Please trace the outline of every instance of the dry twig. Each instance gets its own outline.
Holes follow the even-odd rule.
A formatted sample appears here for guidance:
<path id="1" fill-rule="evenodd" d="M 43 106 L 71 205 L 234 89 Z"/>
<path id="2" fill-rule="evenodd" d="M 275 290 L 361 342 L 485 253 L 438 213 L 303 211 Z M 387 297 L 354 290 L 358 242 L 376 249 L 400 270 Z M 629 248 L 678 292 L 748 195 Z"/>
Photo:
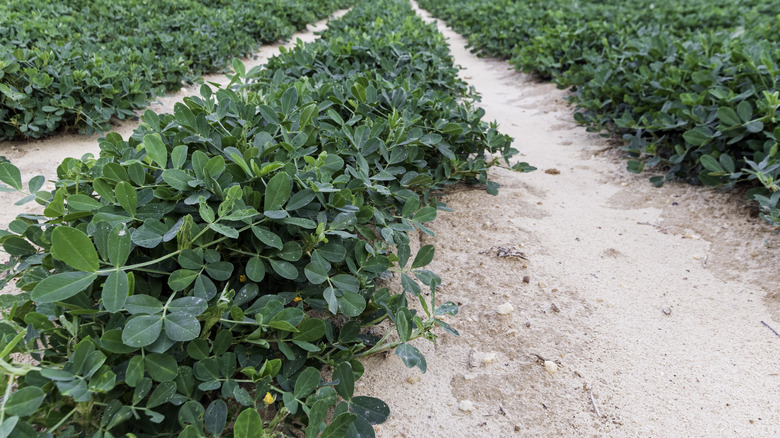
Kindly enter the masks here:
<path id="1" fill-rule="evenodd" d="M 773 333 L 780 337 L 780 333 L 779 333 L 765 322 L 763 321 L 761 321 L 761 323 L 771 330 Z"/>
<path id="2" fill-rule="evenodd" d="M 589 394 L 592 405 L 596 413 L 598 418 L 601 418 L 601 415 L 592 393 L 592 390 L 589 390 Z"/>

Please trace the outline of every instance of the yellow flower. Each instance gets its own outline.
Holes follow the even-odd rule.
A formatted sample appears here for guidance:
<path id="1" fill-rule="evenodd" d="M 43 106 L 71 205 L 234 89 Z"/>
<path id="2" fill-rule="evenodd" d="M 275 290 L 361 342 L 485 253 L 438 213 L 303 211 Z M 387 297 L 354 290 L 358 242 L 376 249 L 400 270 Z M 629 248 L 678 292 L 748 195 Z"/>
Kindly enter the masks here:
<path id="1" fill-rule="evenodd" d="M 297 303 L 303 300 L 304 299 L 299 296 L 296 296 L 293 301 L 293 302 Z"/>
<path id="2" fill-rule="evenodd" d="M 247 278 L 246 275 L 240 275 L 239 280 L 242 283 L 246 282 Z"/>
<path id="3" fill-rule="evenodd" d="M 274 398 L 271 394 L 270 392 L 267 392 L 263 399 L 263 402 L 267 405 L 269 405 L 273 403 L 274 402 Z"/>

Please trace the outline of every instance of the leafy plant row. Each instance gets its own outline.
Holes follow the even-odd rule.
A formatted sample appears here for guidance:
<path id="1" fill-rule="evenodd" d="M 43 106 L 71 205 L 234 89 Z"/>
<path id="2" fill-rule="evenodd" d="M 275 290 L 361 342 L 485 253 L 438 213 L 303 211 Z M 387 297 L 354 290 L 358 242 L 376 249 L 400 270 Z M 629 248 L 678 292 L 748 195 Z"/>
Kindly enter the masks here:
<path id="1" fill-rule="evenodd" d="M 354 395 L 355 382 L 364 373 L 361 357 L 393 349 L 406 365 L 426 372 L 426 359 L 410 341 L 420 338 L 436 341 L 435 328 L 457 334 L 443 319 L 458 312 L 455 303 L 436 300 L 440 277 L 425 268 L 435 256 L 430 244 L 411 254 L 410 232 L 433 233 L 426 226 L 444 206 L 436 200 L 436 192 L 450 184 L 482 182 L 493 193 L 498 187 L 487 180 L 487 168 L 512 155 L 510 139 L 482 120 L 483 111 L 473 106 L 473 97 L 457 76 L 443 36 L 416 16 L 406 0 L 365 1 L 333 24 L 318 42 L 299 45 L 271 60 L 266 68 L 249 72 L 236 60 L 232 87 L 215 90 L 206 85 L 166 115 L 147 111 L 140 126 L 128 140 L 112 132 L 100 141 L 100 155 L 66 159 L 58 168 L 54 191 L 41 191 L 43 176 L 35 177 L 24 187 L 18 169 L 9 163 L 0 163 L 0 180 L 44 207 L 42 214 L 20 214 L 0 236 L 3 248 L 11 257 L 3 284 L 14 282 L 20 293 L 0 296 L 3 311 L 0 323 L 0 392 L 6 395 L 0 411 L 0 437 L 231 436 L 239 438 L 280 436 L 373 437 L 373 426 L 388 418 L 389 407 L 378 398 Z M 13 352 L 28 355 L 32 363 L 8 358 Z M 386 286 L 391 277 L 400 279 L 400 291 Z"/>
<path id="2" fill-rule="evenodd" d="M 572 101 L 579 107 L 574 117 L 593 130 L 621 134 L 629 157 L 628 171 L 640 172 L 646 168 L 663 167 L 667 174 L 650 178 L 656 186 L 676 177 L 697 184 L 728 187 L 746 181 L 758 187 L 748 193 L 761 204 L 765 220 L 780 226 L 780 157 L 777 145 L 780 138 L 780 40 L 776 2 L 768 0 L 728 0 L 662 1 L 645 0 L 584 2 L 571 0 L 539 1 L 423 0 L 419 3 L 467 36 L 474 50 L 510 59 L 517 68 L 555 81 L 560 87 L 573 87 Z"/>
<path id="3" fill-rule="evenodd" d="M 355 0 L 215 0 L 161 0 L 151 3 L 139 0 L 71 0 L 54 2 L 43 0 L 2 0 L 0 4 L 0 140 L 43 137 L 61 129 L 74 130 L 88 134 L 109 130 L 111 117 L 122 119 L 135 116 L 133 111 L 145 107 L 154 96 L 180 89 L 183 81 L 192 82 L 205 73 L 222 71 L 233 57 L 249 55 L 261 44 L 287 38 L 294 32 L 338 9 L 353 5 Z"/>

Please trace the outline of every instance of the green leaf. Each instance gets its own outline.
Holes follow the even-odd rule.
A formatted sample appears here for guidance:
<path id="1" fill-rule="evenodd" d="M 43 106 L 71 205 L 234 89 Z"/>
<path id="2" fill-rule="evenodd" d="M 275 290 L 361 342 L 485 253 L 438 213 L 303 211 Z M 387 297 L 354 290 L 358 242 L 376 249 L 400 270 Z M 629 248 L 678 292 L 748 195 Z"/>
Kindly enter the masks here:
<path id="1" fill-rule="evenodd" d="M 247 263 L 246 270 L 246 274 L 248 278 L 252 281 L 260 283 L 264 279 L 265 275 L 265 265 L 260 257 L 255 256 L 249 259 Z"/>
<path id="2" fill-rule="evenodd" d="M 299 209 L 309 204 L 314 200 L 315 196 L 313 190 L 309 189 L 304 189 L 292 195 L 287 205 L 286 210 L 289 211 L 294 211 Z"/>
<path id="3" fill-rule="evenodd" d="M 130 353 L 136 350 L 136 348 L 127 346 L 121 340 L 122 330 L 118 329 L 112 329 L 112 330 L 105 331 L 100 339 L 103 350 L 113 353 L 120 354 L 125 354 Z"/>
<path id="4" fill-rule="evenodd" d="M 234 72 L 240 77 L 244 77 L 246 74 L 246 69 L 243 63 L 240 59 L 236 58 L 232 58 L 232 64 Z"/>
<path id="5" fill-rule="evenodd" d="M 306 342 L 312 342 L 318 340 L 324 336 L 326 332 L 326 325 L 324 321 L 317 318 L 309 318 L 304 320 L 297 326 L 298 332 L 293 335 L 294 340 Z"/>
<path id="6" fill-rule="evenodd" d="M 125 381 L 129 387 L 136 387 L 141 381 L 144 377 L 145 372 L 144 361 L 144 357 L 137 355 L 130 358 L 126 371 L 125 376 Z"/>
<path id="7" fill-rule="evenodd" d="M 226 225 L 215 223 L 210 223 L 208 227 L 216 232 L 232 239 L 238 239 L 240 233 L 234 228 L 230 227 Z"/>
<path id="8" fill-rule="evenodd" d="M 168 312 L 178 314 L 188 315 L 192 317 L 196 317 L 204 313 L 208 308 L 208 301 L 199 297 L 181 297 L 183 298 L 178 298 L 172 301 L 167 307 Z"/>
<path id="9" fill-rule="evenodd" d="M 103 364 L 90 379 L 88 387 L 90 391 L 100 393 L 106 393 L 112 390 L 116 385 L 116 375 L 109 366 Z"/>
<path id="10" fill-rule="evenodd" d="M 145 135 L 143 139 L 143 145 L 146 150 L 149 157 L 163 169 L 167 168 L 167 149 L 159 133 Z"/>
<path id="11" fill-rule="evenodd" d="M 442 129 L 442 133 L 446 135 L 459 135 L 463 133 L 463 129 L 459 124 L 455 123 L 449 123 Z"/>
<path id="12" fill-rule="evenodd" d="M 164 232 L 159 222 L 155 219 L 148 219 L 145 223 L 135 230 L 131 235 L 131 241 L 138 246 L 151 249 L 157 247 L 162 241 Z"/>
<path id="13" fill-rule="evenodd" d="M 167 169 L 162 173 L 162 177 L 165 182 L 175 189 L 183 192 L 192 190 L 188 183 L 194 179 L 191 175 L 184 171 L 179 169 Z"/>
<path id="14" fill-rule="evenodd" d="M 249 407 L 241 412 L 238 416 L 233 427 L 234 438 L 264 438 L 263 427 L 263 422 L 261 417 L 257 410 L 253 407 Z"/>
<path id="15" fill-rule="evenodd" d="M 433 207 L 423 207 L 414 215 L 413 220 L 420 222 L 428 222 L 432 221 L 436 219 L 437 213 L 436 209 Z"/>
<path id="16" fill-rule="evenodd" d="M 90 238 L 82 231 L 76 228 L 63 226 L 55 228 L 52 234 L 52 242 L 51 253 L 54 258 L 67 264 L 76 270 L 90 272 L 96 272 L 99 267 L 98 254 Z"/>
<path id="17" fill-rule="evenodd" d="M 424 373 L 427 371 L 427 364 L 425 359 L 421 352 L 415 347 L 407 343 L 399 345 L 396 349 L 395 354 L 401 358 L 405 365 L 409 368 L 417 367 Z"/>
<path id="18" fill-rule="evenodd" d="M 165 332 L 169 339 L 176 341 L 189 341 L 197 338 L 200 334 L 201 327 L 200 322 L 194 317 L 186 314 L 176 313 L 167 315 L 164 319 L 164 324 Z"/>
<path id="19" fill-rule="evenodd" d="M 322 265 L 313 261 L 308 264 L 304 269 L 305 275 L 310 282 L 315 285 L 323 283 L 328 280 L 328 272 L 325 266 Z"/>
<path id="20" fill-rule="evenodd" d="M 12 164 L 7 162 L 2 162 L 4 163 L 0 163 L 0 181 L 4 182 L 15 189 L 19 191 L 23 190 L 23 187 L 21 178 L 21 174 L 18 168 Z"/>
<path id="21" fill-rule="evenodd" d="M 308 367 L 302 372 L 301 372 L 296 380 L 293 392 L 296 398 L 303 399 L 313 392 L 322 381 L 320 373 L 316 368 Z"/>
<path id="22" fill-rule="evenodd" d="M 96 200 L 91 197 L 84 194 L 75 194 L 67 197 L 66 200 L 69 212 L 93 211 L 102 208 L 103 204 Z"/>
<path id="23" fill-rule="evenodd" d="M 386 421 L 390 414 L 389 406 L 383 401 L 377 398 L 364 396 L 356 396 L 351 399 L 349 403 L 349 411 L 355 414 L 369 423 L 375 425 L 383 423 Z"/>
<path id="24" fill-rule="evenodd" d="M 338 298 L 339 306 L 343 315 L 350 317 L 357 317 L 366 309 L 366 301 L 362 296 L 356 293 L 347 291 L 343 291 L 342 296 Z"/>
<path id="25" fill-rule="evenodd" d="M 181 291 L 187 288 L 198 277 L 199 273 L 195 271 L 184 269 L 180 269 L 173 272 L 169 277 L 167 282 L 170 288 L 175 292 Z"/>
<path id="26" fill-rule="evenodd" d="M 220 262 L 210 263 L 205 266 L 205 269 L 208 275 L 215 280 L 220 281 L 225 281 L 229 280 L 234 270 L 234 266 L 229 262 L 224 261 Z"/>
<path id="27" fill-rule="evenodd" d="M 724 170 L 716 159 L 710 155 L 701 155 L 700 161 L 704 168 L 713 172 L 723 172 Z"/>
<path id="28" fill-rule="evenodd" d="M 289 199 L 291 190 L 290 178 L 288 174 L 284 172 L 278 172 L 268 183 L 266 189 L 264 203 L 264 211 L 271 211 L 280 210 L 287 200 Z"/>
<path id="29" fill-rule="evenodd" d="M 46 278 L 36 285 L 31 294 L 32 300 L 39 304 L 52 303 L 65 300 L 75 295 L 84 290 L 92 284 L 97 277 L 97 273 L 77 272 L 64 272 L 66 273 L 56 274 Z"/>
<path id="30" fill-rule="evenodd" d="M 337 416 L 324 430 L 320 438 L 341 438 L 346 437 L 350 426 L 357 418 L 357 416 L 353 414 L 345 412 Z"/>
<path id="31" fill-rule="evenodd" d="M 188 149 L 187 145 L 179 145 L 172 149 L 171 156 L 172 163 L 174 168 L 179 169 L 185 164 L 187 157 Z"/>
<path id="32" fill-rule="evenodd" d="M 131 238 L 125 224 L 117 224 L 112 230 L 108 238 L 108 256 L 109 260 L 113 266 L 118 267 L 124 266 L 128 259 L 130 253 L 131 243 Z"/>
<path id="33" fill-rule="evenodd" d="M 693 129 L 687 131 L 683 134 L 683 138 L 689 143 L 694 146 L 700 146 L 708 142 L 712 138 L 713 134 L 709 128 L 700 126 Z"/>
<path id="34" fill-rule="evenodd" d="M 746 123 L 752 119 L 753 109 L 751 104 L 746 100 L 742 100 L 737 106 L 737 112 L 741 120 Z"/>
<path id="35" fill-rule="evenodd" d="M 734 109 L 730 107 L 720 107 L 717 112 L 718 117 L 722 123 L 731 126 L 737 125 L 741 125 L 742 123 L 739 117 Z"/>
<path id="36" fill-rule="evenodd" d="M 290 86 L 283 94 L 281 98 L 281 102 L 282 112 L 286 115 L 291 114 L 293 108 L 297 103 L 298 99 L 298 95 L 297 90 L 295 86 Z"/>
<path id="37" fill-rule="evenodd" d="M 355 380 L 351 365 L 347 362 L 343 362 L 334 369 L 333 375 L 333 379 L 338 381 L 334 388 L 340 396 L 346 400 L 350 400 L 354 392 L 354 386 Z"/>
<path id="38" fill-rule="evenodd" d="M 428 265 L 433 260 L 434 256 L 435 249 L 433 245 L 426 245 L 421 247 L 416 256 L 412 264 L 412 269 L 420 268 Z"/>
<path id="39" fill-rule="evenodd" d="M 135 216 L 137 209 L 137 194 L 135 188 L 127 182 L 123 181 L 117 184 L 115 188 L 115 195 L 117 201 L 123 209 L 132 216 Z"/>
<path id="40" fill-rule="evenodd" d="M 102 301 L 104 306 L 108 312 L 113 313 L 120 311 L 123 307 L 129 294 L 129 283 L 127 274 L 122 271 L 113 271 L 108 277 L 103 285 L 102 294 Z"/>
<path id="41" fill-rule="evenodd" d="M 205 427 L 206 431 L 214 435 L 218 435 L 221 434 L 226 425 L 228 408 L 225 402 L 219 398 L 210 403 L 205 412 L 204 419 Z"/>
<path id="42" fill-rule="evenodd" d="M 169 401 L 173 396 L 176 392 L 176 384 L 171 381 L 166 381 L 157 385 L 150 395 L 146 405 L 146 409 L 151 409 L 161 405 Z"/>
<path id="43" fill-rule="evenodd" d="M 412 320 L 411 314 L 409 310 L 405 308 L 400 308 L 396 316 L 396 327 L 399 337 L 400 342 L 404 343 L 409 341 L 410 335 L 413 328 L 411 318 Z"/>
<path id="44" fill-rule="evenodd" d="M 753 120 L 751 121 L 746 123 L 745 126 L 748 132 L 752 133 L 756 133 L 760 132 L 764 129 L 764 125 L 762 121 L 760 120 Z"/>
<path id="45" fill-rule="evenodd" d="M 267 245 L 280 250 L 283 248 L 283 243 L 280 237 L 266 228 L 253 226 L 251 229 L 255 236 L 262 242 Z"/>
<path id="46" fill-rule="evenodd" d="M 731 156 L 725 153 L 722 153 L 719 158 L 719 162 L 726 172 L 730 173 L 734 173 L 736 168 L 735 169 L 735 164 Z"/>
<path id="47" fill-rule="evenodd" d="M 10 236 L 3 241 L 3 248 L 8 254 L 16 257 L 20 257 L 32 255 L 37 253 L 37 250 L 25 239 L 21 237 L 15 236 Z"/>
<path id="48" fill-rule="evenodd" d="M 19 416 L 10 416 L 3 421 L 0 425 L 0 438 L 5 438 L 9 437 L 14 430 L 16 426 L 19 421 Z M 0 84 L 1 85 L 5 84 Z"/>
<path id="49" fill-rule="evenodd" d="M 137 294 L 139 295 L 134 295 L 127 298 L 124 309 L 132 315 L 139 314 L 156 314 L 163 310 L 163 304 L 155 298 L 151 296 L 143 294 Z"/>
<path id="50" fill-rule="evenodd" d="M 122 341 L 127 345 L 133 347 L 144 347 L 150 345 L 156 341 L 160 334 L 162 329 L 162 318 L 158 315 L 142 315 L 128 320 L 122 333 Z"/>
<path id="51" fill-rule="evenodd" d="M 41 405 L 45 397 L 45 393 L 39 387 L 29 386 L 20 389 L 12 393 L 5 402 L 5 415 L 12 416 L 25 417 L 33 414 Z"/>
<path id="52" fill-rule="evenodd" d="M 146 355 L 144 360 L 146 371 L 152 379 L 158 382 L 169 382 L 174 380 L 178 374 L 178 362 L 171 356 L 166 354 L 150 353 Z"/>
<path id="53" fill-rule="evenodd" d="M 295 280 L 299 274 L 297 268 L 292 264 L 288 262 L 280 260 L 274 259 L 269 259 L 269 262 L 274 272 L 275 272 L 282 277 L 291 280 Z"/>

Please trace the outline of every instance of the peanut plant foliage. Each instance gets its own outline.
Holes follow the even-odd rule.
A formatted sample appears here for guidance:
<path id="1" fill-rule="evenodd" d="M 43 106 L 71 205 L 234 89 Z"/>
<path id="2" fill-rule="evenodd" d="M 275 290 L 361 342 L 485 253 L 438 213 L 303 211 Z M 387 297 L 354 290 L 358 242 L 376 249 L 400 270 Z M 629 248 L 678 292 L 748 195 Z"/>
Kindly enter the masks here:
<path id="1" fill-rule="evenodd" d="M 100 140 L 100 155 L 65 159 L 58 168 L 54 191 L 43 190 L 42 176 L 23 184 L 19 170 L 10 163 L 0 163 L 0 181 L 43 206 L 42 214 L 20 214 L 0 236 L 3 248 L 11 257 L 3 283 L 14 281 L 21 294 L 0 296 L 4 310 L 0 324 L 0 388 L 8 397 L 0 412 L 0 437 L 237 436 L 371 437 L 390 412 L 379 398 L 355 395 L 355 382 L 364 372 L 360 357 L 393 349 L 406 365 L 426 372 L 426 360 L 411 341 L 421 337 L 435 342 L 438 332 L 458 333 L 440 317 L 457 314 L 457 305 L 436 299 L 440 277 L 425 268 L 435 258 L 430 244 L 411 254 L 410 232 L 434 233 L 426 226 L 445 206 L 436 200 L 436 193 L 452 183 L 482 183 L 493 193 L 499 186 L 487 179 L 487 168 L 511 157 L 510 139 L 482 120 L 483 111 L 473 106 L 474 96 L 458 78 L 445 42 L 435 28 L 420 21 L 405 1 L 381 0 L 363 3 L 332 25 L 319 41 L 282 52 L 264 68 L 248 71 L 236 60 L 231 87 L 216 90 L 205 84 L 199 96 L 186 97 L 171 114 L 145 113 L 141 126 L 127 140 L 112 132 Z M 382 283 L 398 276 L 403 289 L 392 291 Z M 383 335 L 369 329 L 384 321 L 392 328 Z M 28 354 L 32 364 L 10 359 L 10 353 Z"/>
<path id="2" fill-rule="evenodd" d="M 0 140 L 37 138 L 51 135 L 60 130 L 71 130 L 89 134 L 110 130 L 111 117 L 122 119 L 135 117 L 134 110 L 146 107 L 154 97 L 181 88 L 183 82 L 192 82 L 203 74 L 225 70 L 233 56 L 250 55 L 259 45 L 288 38 L 296 31 L 338 9 L 353 5 L 355 0 L 157 0 L 153 2 L 138 0 L 0 0 Z"/>

